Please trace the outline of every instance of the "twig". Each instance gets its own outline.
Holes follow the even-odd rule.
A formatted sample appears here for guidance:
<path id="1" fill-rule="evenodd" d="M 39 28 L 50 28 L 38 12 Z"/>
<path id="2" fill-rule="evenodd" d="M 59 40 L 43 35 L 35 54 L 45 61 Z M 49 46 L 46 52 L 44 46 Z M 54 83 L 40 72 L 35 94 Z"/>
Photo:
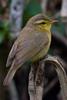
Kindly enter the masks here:
<path id="1" fill-rule="evenodd" d="M 29 76 L 29 83 L 28 88 L 30 99 L 31 100 L 42 100 L 43 91 L 43 87 L 44 83 L 43 85 L 44 81 L 44 77 L 43 73 L 44 75 L 43 71 L 44 73 L 43 67 L 44 69 L 44 65 L 41 61 L 38 66 L 36 66 L 36 65 L 31 67 L 31 70 Z M 35 68 L 37 67 L 37 69 Z"/>
<path id="2" fill-rule="evenodd" d="M 44 61 L 50 62 L 51 63 L 55 65 L 56 66 L 54 66 L 58 76 L 60 83 L 62 95 L 63 100 L 67 100 L 67 76 L 65 71 L 63 67 L 62 66 L 64 65 L 62 65 L 60 60 L 56 57 L 48 56 Z"/>
<path id="3" fill-rule="evenodd" d="M 31 67 L 31 70 L 29 76 L 29 83 L 28 87 L 30 98 L 30 100 L 42 100 L 43 91 L 44 79 L 44 64 L 45 62 L 49 63 L 49 62 L 55 65 L 54 66 L 54 67 L 57 73 L 60 83 L 61 89 L 63 100 L 67 100 L 67 79 L 65 78 L 67 78 L 65 70 L 64 70 L 60 60 L 58 59 L 56 58 L 58 57 L 47 56 L 49 57 L 47 57 L 43 60 L 41 61 L 37 69 L 37 71 L 35 72 L 34 67 Z M 35 73 L 36 73 L 36 76 L 34 80 L 34 77 Z M 34 71 L 32 73 L 32 68 Z"/>
<path id="4" fill-rule="evenodd" d="M 36 95 L 35 99 L 36 98 L 35 100 L 42 100 L 43 93 L 44 81 L 44 64 L 41 60 L 39 63 L 39 64 L 36 74 L 35 81 L 35 85 L 36 93 L 35 97 Z"/>
<path id="5" fill-rule="evenodd" d="M 36 95 L 35 91 L 35 87 L 34 76 L 34 67 L 31 67 L 31 70 L 29 74 L 29 79 L 28 90 L 30 98 L 30 100 L 35 100 L 35 93 Z"/>

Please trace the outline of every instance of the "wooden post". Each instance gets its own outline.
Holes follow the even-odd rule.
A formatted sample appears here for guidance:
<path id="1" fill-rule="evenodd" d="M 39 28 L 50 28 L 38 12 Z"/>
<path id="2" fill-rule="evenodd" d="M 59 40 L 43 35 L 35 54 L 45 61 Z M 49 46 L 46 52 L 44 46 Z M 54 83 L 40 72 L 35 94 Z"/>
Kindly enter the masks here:
<path id="1" fill-rule="evenodd" d="M 31 66 L 31 69 L 29 75 L 29 79 L 28 90 L 30 98 L 30 100 L 42 100 L 43 92 L 44 78 L 44 62 L 40 61 L 38 66 L 34 65 L 36 66 Z M 36 67 L 37 69 L 38 70 L 35 69 Z"/>
<path id="2" fill-rule="evenodd" d="M 31 70 L 29 76 L 29 83 L 28 88 L 30 99 L 31 100 L 42 100 L 43 93 L 44 79 L 44 64 L 45 62 L 50 63 L 52 63 L 53 64 L 58 76 L 60 84 L 62 96 L 63 100 L 67 100 L 67 76 L 65 71 L 62 65 L 60 60 L 56 57 L 51 56 L 47 56 L 45 59 L 40 62 L 38 68 L 37 66 L 37 71 L 35 72 L 34 67 L 31 67 Z M 35 74 L 36 74 L 35 80 L 34 78 Z"/>

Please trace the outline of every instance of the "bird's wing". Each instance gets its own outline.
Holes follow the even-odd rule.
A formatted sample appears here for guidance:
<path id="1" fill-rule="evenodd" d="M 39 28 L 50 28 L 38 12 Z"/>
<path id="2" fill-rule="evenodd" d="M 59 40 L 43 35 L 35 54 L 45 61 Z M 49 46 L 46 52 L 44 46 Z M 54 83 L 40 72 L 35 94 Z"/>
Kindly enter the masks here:
<path id="1" fill-rule="evenodd" d="M 33 33 L 29 34 L 31 33 L 27 34 L 27 35 L 25 39 L 24 40 L 20 39 L 16 53 L 16 58 L 15 56 L 17 66 L 21 66 L 23 63 L 24 62 L 29 61 L 27 60 L 32 60 L 33 57 L 44 48 L 45 48 L 45 44 L 46 46 L 49 41 L 48 36 L 47 38 L 47 33 L 42 33 L 44 34 L 40 33 L 34 32 L 36 33 Z"/>
<path id="2" fill-rule="evenodd" d="M 15 58 L 12 60 L 12 64 L 4 81 L 4 85 L 7 85 L 9 82 L 10 84 L 10 82 L 12 79 L 17 70 L 27 61 L 30 60 L 32 60 L 33 55 L 34 56 L 44 48 L 45 48 L 45 44 L 46 46 L 47 44 L 49 41 L 49 40 L 46 34 L 44 33 L 45 34 L 37 33 L 38 32 L 32 33 L 34 32 L 30 33 L 32 32 L 28 30 L 29 33 L 27 34 L 28 33 L 24 34 L 24 35 L 25 36 L 21 35 L 20 36 L 17 40 L 18 44 L 14 44 L 8 58 L 8 61 L 10 61 L 13 56 Z M 15 54 L 12 54 L 13 53 Z"/>
<path id="3" fill-rule="evenodd" d="M 7 63 L 6 62 L 6 67 L 10 66 L 12 63 L 13 59 L 15 55 L 18 44 L 16 40 L 15 43 L 14 43 L 10 52 L 8 56 Z"/>

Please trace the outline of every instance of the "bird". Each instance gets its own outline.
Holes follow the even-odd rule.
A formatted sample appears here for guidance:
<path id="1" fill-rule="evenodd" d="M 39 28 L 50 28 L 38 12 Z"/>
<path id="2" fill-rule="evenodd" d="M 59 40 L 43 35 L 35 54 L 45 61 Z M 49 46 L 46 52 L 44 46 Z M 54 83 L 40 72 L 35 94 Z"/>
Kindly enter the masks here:
<path id="1" fill-rule="evenodd" d="M 51 35 L 52 37 L 51 28 L 53 23 L 57 21 L 56 20 L 49 18 L 42 13 L 40 13 L 30 18 L 28 22 L 27 22 L 25 26 L 21 31 L 19 35 L 15 41 L 9 54 L 7 60 L 6 67 L 11 66 L 5 78 L 3 83 L 5 86 L 9 85 L 15 74 L 17 70 L 27 62 L 30 61 L 33 63 L 36 61 L 40 60 L 41 59 L 45 56 L 46 56 L 50 47 L 51 41 Z"/>

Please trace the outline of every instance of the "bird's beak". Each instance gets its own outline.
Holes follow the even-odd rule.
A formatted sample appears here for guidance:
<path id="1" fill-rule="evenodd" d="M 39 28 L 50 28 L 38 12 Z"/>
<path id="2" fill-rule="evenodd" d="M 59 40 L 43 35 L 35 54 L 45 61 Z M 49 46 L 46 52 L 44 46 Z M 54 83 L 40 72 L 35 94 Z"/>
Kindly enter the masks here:
<path id="1" fill-rule="evenodd" d="M 52 25 L 53 23 L 57 23 L 59 21 L 57 20 L 51 20 Z"/>

